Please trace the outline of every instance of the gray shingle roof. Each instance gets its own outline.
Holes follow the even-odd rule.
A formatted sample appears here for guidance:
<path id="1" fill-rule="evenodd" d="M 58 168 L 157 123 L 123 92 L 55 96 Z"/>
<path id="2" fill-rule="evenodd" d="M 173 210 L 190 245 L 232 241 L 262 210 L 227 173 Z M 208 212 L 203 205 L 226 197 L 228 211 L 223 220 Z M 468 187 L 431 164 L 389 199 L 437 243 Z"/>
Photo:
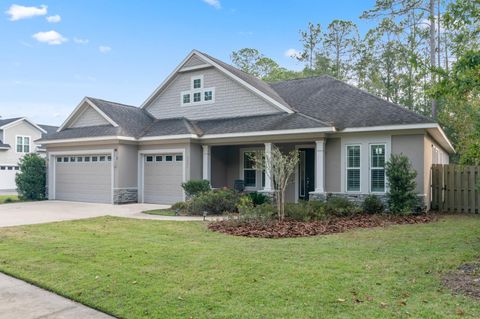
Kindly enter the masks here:
<path id="1" fill-rule="evenodd" d="M 193 124 L 201 130 L 201 135 L 210 134 L 236 133 L 280 130 L 295 129 L 330 127 L 319 120 L 311 119 L 300 114 L 296 113 L 291 114 L 281 113 L 282 114 L 264 115 L 218 119 L 193 121 Z"/>
<path id="2" fill-rule="evenodd" d="M 196 134 L 198 133 L 195 129 L 191 122 L 184 118 L 174 118 L 170 119 L 162 119 L 156 120 L 143 131 L 138 137 L 146 137 L 168 135 Z"/>
<path id="3" fill-rule="evenodd" d="M 42 133 L 42 138 L 44 138 L 56 132 L 58 128 L 57 126 L 53 126 L 49 125 L 38 124 L 38 126 L 39 126 L 47 132 L 48 133 Z"/>
<path id="4" fill-rule="evenodd" d="M 431 123 L 435 123 L 432 119 L 415 113 L 395 104 L 389 102 L 346 83 L 328 76 L 314 77 L 284 81 L 271 84 L 272 88 L 277 91 L 279 95 L 295 109 L 299 112 L 303 113 L 329 123 L 340 129 L 351 127 L 361 127 L 406 124 Z"/>
<path id="5" fill-rule="evenodd" d="M 96 106 L 116 123 L 118 124 L 121 129 L 119 133 L 120 135 L 133 137 L 137 136 L 143 132 L 146 126 L 150 125 L 155 119 L 146 111 L 137 107 L 118 103 L 89 97 L 89 98 Z"/>
<path id="6" fill-rule="evenodd" d="M 230 65 L 207 54 L 202 52 L 199 52 L 216 63 L 231 73 L 254 87 L 281 104 L 287 108 L 292 109 L 290 105 L 273 89 L 269 85 L 269 84 L 261 80 L 256 77 L 242 71 Z"/>
<path id="7" fill-rule="evenodd" d="M 54 140 L 76 138 L 94 137 L 107 136 L 113 136 L 120 135 L 122 129 L 119 127 L 114 127 L 110 125 L 102 125 L 98 126 L 93 126 L 73 128 L 68 128 L 61 130 L 63 131 L 53 133 L 44 138 L 39 141 L 48 140 Z"/>
<path id="8" fill-rule="evenodd" d="M 15 121 L 21 119 L 21 117 L 16 117 L 18 118 L 12 118 L 4 119 L 0 118 L 0 127 L 4 126 L 5 125 Z"/>

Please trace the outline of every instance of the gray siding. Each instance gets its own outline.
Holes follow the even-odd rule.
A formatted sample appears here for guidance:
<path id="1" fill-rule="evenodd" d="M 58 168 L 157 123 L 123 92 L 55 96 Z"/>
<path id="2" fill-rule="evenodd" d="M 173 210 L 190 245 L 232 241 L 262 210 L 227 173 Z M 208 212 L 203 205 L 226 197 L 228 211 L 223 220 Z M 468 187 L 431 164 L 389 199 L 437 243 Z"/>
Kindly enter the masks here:
<path id="1" fill-rule="evenodd" d="M 201 145 L 199 144 L 191 144 L 190 147 L 190 158 L 187 160 L 189 161 L 190 177 L 191 180 L 200 180 L 204 177 L 202 176 L 203 172 L 203 150 Z"/>
<path id="2" fill-rule="evenodd" d="M 129 189 L 133 188 L 137 188 L 138 176 L 137 177 L 138 157 L 138 149 L 137 145 L 133 145 L 127 144 L 124 145 L 120 144 L 117 149 L 116 165 L 115 174 L 116 172 L 115 179 L 116 183 L 115 188 Z"/>
<path id="3" fill-rule="evenodd" d="M 75 118 L 69 127 L 75 128 L 76 127 L 83 127 L 109 124 L 109 122 L 104 118 L 95 110 L 91 107 L 86 105 L 86 109 Z"/>
<path id="4" fill-rule="evenodd" d="M 326 192 L 341 192 L 341 139 L 339 138 L 326 139 L 325 152 L 325 188 Z"/>
<path id="5" fill-rule="evenodd" d="M 417 187 L 416 191 L 420 194 L 427 194 L 428 186 L 428 177 L 426 180 L 424 175 L 426 164 L 424 161 L 425 157 L 425 138 L 424 134 L 417 134 L 413 135 L 392 135 L 392 154 L 403 154 L 408 157 L 411 163 L 413 168 L 417 171 L 417 175 L 416 180 Z"/>
<path id="6" fill-rule="evenodd" d="M 200 65 L 207 64 L 202 59 L 194 55 L 184 64 L 184 67 L 190 67 Z"/>
<path id="7" fill-rule="evenodd" d="M 253 115 L 260 114 L 269 114 L 281 112 L 275 107 L 245 88 L 216 69 L 212 68 L 210 69 L 200 70 L 191 72 L 179 73 L 170 85 L 149 105 L 146 108 L 151 114 L 158 118 L 163 118 L 186 117 L 192 119 L 204 119 Z M 181 101 L 180 96 L 182 91 L 190 90 L 191 86 L 191 76 L 204 75 L 204 88 L 215 88 L 215 102 L 211 104 L 207 104 L 194 106 L 181 106 Z"/>

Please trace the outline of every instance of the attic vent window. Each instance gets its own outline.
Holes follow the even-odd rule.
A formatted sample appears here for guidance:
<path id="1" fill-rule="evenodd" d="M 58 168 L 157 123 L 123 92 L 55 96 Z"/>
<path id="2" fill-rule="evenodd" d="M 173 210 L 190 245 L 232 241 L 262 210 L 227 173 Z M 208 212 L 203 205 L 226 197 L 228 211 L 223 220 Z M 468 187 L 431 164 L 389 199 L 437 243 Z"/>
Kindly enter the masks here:
<path id="1" fill-rule="evenodd" d="M 210 104 L 215 102 L 215 87 L 205 88 L 204 85 L 204 75 L 198 75 L 196 76 L 192 76 L 190 80 L 190 90 L 185 91 L 181 92 L 180 101 L 182 106 L 192 106 L 199 105 Z"/>

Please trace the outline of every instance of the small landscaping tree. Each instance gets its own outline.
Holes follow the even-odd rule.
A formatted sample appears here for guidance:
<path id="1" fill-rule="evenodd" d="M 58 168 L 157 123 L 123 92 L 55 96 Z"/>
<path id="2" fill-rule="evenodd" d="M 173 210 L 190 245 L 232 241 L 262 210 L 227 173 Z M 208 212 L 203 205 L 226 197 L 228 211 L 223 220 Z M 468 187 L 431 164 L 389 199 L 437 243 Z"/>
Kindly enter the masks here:
<path id="1" fill-rule="evenodd" d="M 286 188 L 291 181 L 290 178 L 298 164 L 299 160 L 299 155 L 298 151 L 292 151 L 287 154 L 283 154 L 277 147 L 273 146 L 270 156 L 265 156 L 264 152 L 255 154 L 252 159 L 255 163 L 256 168 L 259 169 L 265 170 L 265 177 L 272 179 L 277 209 L 277 213 L 279 220 L 284 220 L 285 216 L 285 196 Z"/>
<path id="2" fill-rule="evenodd" d="M 207 192 L 211 190 L 210 183 L 208 180 L 191 180 L 181 184 L 181 186 L 184 190 L 186 194 L 188 197 L 192 197 L 202 193 Z"/>
<path id="3" fill-rule="evenodd" d="M 409 160 L 404 154 L 393 154 L 390 159 L 386 164 L 386 174 L 389 185 L 389 189 L 387 194 L 389 210 L 394 213 L 404 213 L 411 212 L 417 204 L 417 196 L 415 191 L 416 185 L 415 179 L 418 173 L 413 169 Z"/>
<path id="4" fill-rule="evenodd" d="M 46 196 L 46 161 L 36 154 L 26 154 L 20 161 L 19 166 L 20 170 L 15 179 L 20 199 L 33 200 L 43 200 Z"/>

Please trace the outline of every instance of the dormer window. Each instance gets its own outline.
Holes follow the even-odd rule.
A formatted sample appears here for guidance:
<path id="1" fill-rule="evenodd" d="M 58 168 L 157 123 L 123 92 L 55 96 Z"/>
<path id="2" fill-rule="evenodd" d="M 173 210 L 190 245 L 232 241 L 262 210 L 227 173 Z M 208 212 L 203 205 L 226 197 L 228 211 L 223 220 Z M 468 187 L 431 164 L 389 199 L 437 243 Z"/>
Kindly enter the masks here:
<path id="1" fill-rule="evenodd" d="M 185 91 L 181 92 L 180 100 L 182 106 L 190 106 L 208 104 L 214 103 L 215 97 L 215 88 L 213 87 L 208 88 L 204 88 L 204 75 L 191 76 L 191 81 L 190 90 Z"/>
<path id="2" fill-rule="evenodd" d="M 198 89 L 202 87 L 202 83 L 201 78 L 194 78 L 193 81 L 193 87 L 194 89 Z"/>
<path id="3" fill-rule="evenodd" d="M 194 96 L 193 101 L 194 102 L 201 102 L 201 92 L 196 92 L 192 95 Z"/>

